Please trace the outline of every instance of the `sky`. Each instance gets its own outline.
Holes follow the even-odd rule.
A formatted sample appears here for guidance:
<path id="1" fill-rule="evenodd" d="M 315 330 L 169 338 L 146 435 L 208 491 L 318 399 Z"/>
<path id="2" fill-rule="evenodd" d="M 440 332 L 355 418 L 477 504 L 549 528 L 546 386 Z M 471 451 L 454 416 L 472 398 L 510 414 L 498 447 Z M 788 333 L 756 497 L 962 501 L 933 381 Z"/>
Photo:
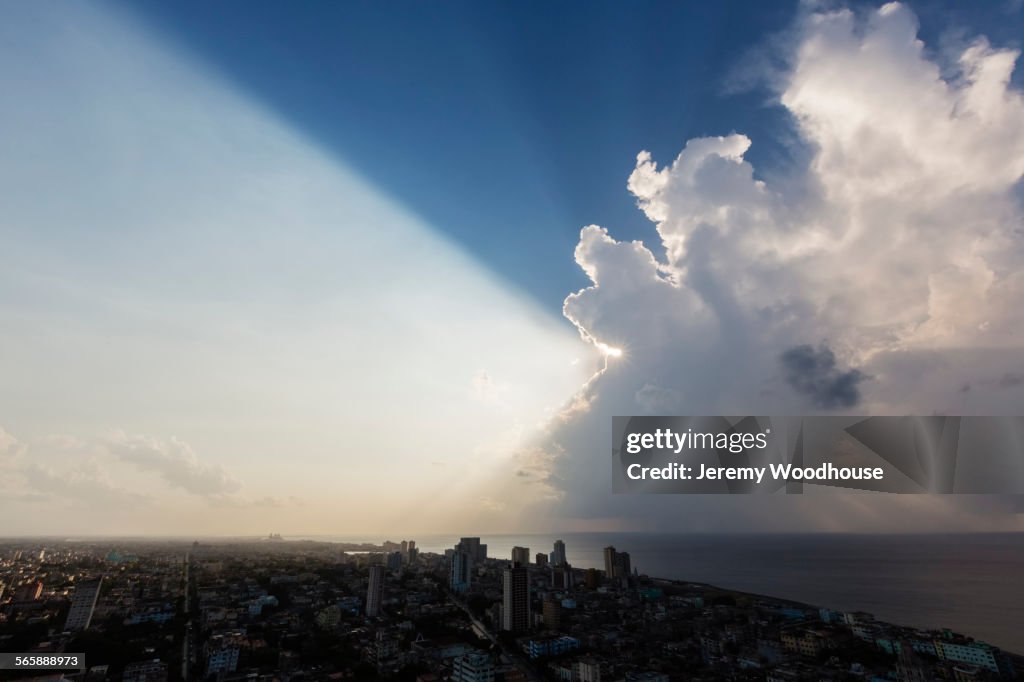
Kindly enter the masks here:
<path id="1" fill-rule="evenodd" d="M 1020 501 L 1011 498 L 842 495 L 769 498 L 613 496 L 607 459 L 612 414 L 1019 414 L 1024 404 L 1022 348 L 1024 114 L 1017 63 L 1024 20 L 1020 3 L 843 5 L 836 3 L 398 3 L 0 3 L 0 375 L 1 534 L 312 534 L 582 530 L 768 531 L 1024 530 Z"/>

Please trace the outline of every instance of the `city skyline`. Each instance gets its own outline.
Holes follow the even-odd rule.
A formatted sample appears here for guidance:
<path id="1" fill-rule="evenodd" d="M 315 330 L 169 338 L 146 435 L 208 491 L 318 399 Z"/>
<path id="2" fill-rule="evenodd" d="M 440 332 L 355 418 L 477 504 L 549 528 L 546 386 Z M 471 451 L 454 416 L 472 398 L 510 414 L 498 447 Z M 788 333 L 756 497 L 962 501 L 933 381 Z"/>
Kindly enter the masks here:
<path id="1" fill-rule="evenodd" d="M 1019 2 L 943 10 L 934 2 L 824 4 L 736 2 L 724 9 L 604 7 L 584 21 L 572 8 L 475 9 L 457 2 L 426 18 L 418 9 L 394 23 L 362 3 L 316 12 L 232 6 L 215 18 L 199 3 L 108 2 L 58 7 L 44 3 L 0 5 L 0 112 L 3 269 L 0 273 L 0 515 L 0 535 L 285 536 L 406 533 L 640 531 L 715 533 L 1024 531 L 1022 496 L 903 496 L 809 491 L 801 496 L 612 495 L 609 432 L 613 414 L 1012 414 L 1024 408 L 1022 351 L 1024 116 L 1017 37 L 1024 24 Z M 244 26 L 254 40 L 227 39 Z"/>
<path id="2" fill-rule="evenodd" d="M 514 669 L 549 680 L 548 668 L 595 660 L 607 667 L 644 665 L 658 669 L 664 682 L 684 668 L 784 670 L 834 667 L 836 657 L 881 672 L 899 663 L 928 669 L 968 664 L 1011 679 L 1022 662 L 1012 609 L 1018 598 L 995 586 L 955 579 L 958 563 L 985 572 L 984 545 L 977 544 L 955 563 L 933 562 L 938 581 L 913 570 L 895 573 L 844 606 L 837 586 L 823 602 L 628 568 L 631 553 L 648 554 L 642 542 L 597 550 L 595 566 L 513 561 L 516 546 L 489 552 L 479 537 L 465 537 L 442 551 L 416 551 L 419 541 L 385 542 L 371 546 L 324 542 L 293 542 L 272 535 L 263 542 L 211 543 L 140 541 L 118 544 L 99 542 L 0 542 L 0 612 L 4 641 L 30 643 L 47 634 L 37 623 L 67 616 L 63 631 L 51 629 L 38 651 L 85 650 L 89 669 L 100 675 L 142 665 L 137 656 L 148 645 L 146 663 L 169 676 L 188 678 L 210 672 L 242 673 L 311 665 L 350 668 L 368 660 L 377 670 L 357 669 L 357 676 L 402 676 L 401 667 L 446 669 L 458 655 L 473 656 L 472 668 L 495 666 L 510 675 Z M 467 550 L 483 555 L 474 566 L 472 583 L 461 588 L 448 585 L 454 560 Z M 648 625 L 626 650 L 600 644 L 608 632 L 628 638 L 644 620 Z M 894 544 L 871 541 L 858 547 L 890 552 L 906 543 L 898 538 Z M 548 539 L 554 553 L 564 544 L 573 553 L 576 540 Z M 840 543 L 842 562 L 850 563 L 855 545 Z M 679 555 L 661 536 L 662 559 Z M 452 650 L 438 659 L 427 654 L 436 646 Z M 907 591 L 935 598 L 930 608 Z M 261 638 L 282 628 L 293 636 Z M 1006 553 L 1019 556 L 1019 547 L 1002 546 Z M 816 563 L 829 555 L 827 550 L 814 553 Z M 454 616 L 467 624 L 448 629 Z M 298 629 L 308 633 L 301 641 L 293 637 Z M 911 642 L 915 657 L 902 656 Z M 346 655 L 354 636 L 359 645 Z M 105 641 L 123 642 L 112 650 Z"/>

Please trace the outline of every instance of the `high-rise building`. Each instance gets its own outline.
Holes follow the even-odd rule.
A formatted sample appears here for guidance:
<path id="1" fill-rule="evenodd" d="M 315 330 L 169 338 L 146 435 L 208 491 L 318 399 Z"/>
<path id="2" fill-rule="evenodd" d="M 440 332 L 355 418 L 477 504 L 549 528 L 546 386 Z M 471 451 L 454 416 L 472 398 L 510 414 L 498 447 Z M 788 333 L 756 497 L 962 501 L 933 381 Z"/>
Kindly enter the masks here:
<path id="1" fill-rule="evenodd" d="M 513 566 L 506 567 L 503 574 L 503 588 L 502 629 L 511 632 L 523 632 L 529 629 L 530 621 L 530 601 L 528 569 L 524 566 Z"/>
<path id="2" fill-rule="evenodd" d="M 630 556 L 628 552 L 617 552 L 613 546 L 609 546 L 604 549 L 604 554 L 605 576 L 606 580 L 617 582 L 630 577 L 632 571 Z"/>
<path id="3" fill-rule="evenodd" d="M 605 578 L 609 580 L 613 579 L 615 575 L 616 551 L 614 546 L 608 546 L 603 550 L 604 558 Z"/>
<path id="4" fill-rule="evenodd" d="M 572 579 L 571 566 L 567 564 L 560 565 L 551 567 L 552 575 L 552 588 L 556 590 L 569 590 L 572 586 Z"/>
<path id="5" fill-rule="evenodd" d="M 630 577 L 632 569 L 630 556 L 628 552 L 617 552 L 615 559 L 615 578 L 618 579 Z"/>
<path id="6" fill-rule="evenodd" d="M 487 544 L 481 544 L 479 537 L 462 537 L 455 550 L 467 552 L 476 563 L 481 563 L 486 559 L 487 551 Z"/>
<path id="7" fill-rule="evenodd" d="M 593 568 L 588 568 L 584 573 L 584 584 L 589 589 L 596 589 L 599 587 L 600 581 L 599 575 L 597 570 Z"/>
<path id="8" fill-rule="evenodd" d="M 528 566 L 530 562 L 529 548 L 516 546 L 512 548 L 511 558 L 513 565 Z"/>
<path id="9" fill-rule="evenodd" d="M 475 557 L 480 545 L 480 537 L 463 537 L 456 546 L 456 550 L 463 551 L 470 554 Z"/>
<path id="10" fill-rule="evenodd" d="M 495 668 L 491 656 L 487 653 L 478 651 L 462 655 L 454 659 L 452 678 L 453 682 L 494 682 L 495 676 Z"/>
<path id="11" fill-rule="evenodd" d="M 386 562 L 388 571 L 395 572 L 400 572 L 402 567 L 403 559 L 403 554 L 399 551 L 388 553 Z"/>
<path id="12" fill-rule="evenodd" d="M 460 593 L 467 591 L 472 582 L 472 577 L 473 557 L 468 553 L 464 551 L 455 551 L 451 558 L 449 576 L 450 580 L 449 583 L 450 588 L 453 592 Z"/>
<path id="13" fill-rule="evenodd" d="M 377 617 L 380 613 L 383 595 L 383 591 L 385 572 L 383 566 L 378 565 L 374 565 L 369 568 L 369 573 L 368 588 L 366 602 L 366 617 Z"/>
<path id="14" fill-rule="evenodd" d="M 553 549 L 551 556 L 551 563 L 555 565 L 561 565 L 566 563 L 565 543 L 561 539 L 554 541 Z"/>
<path id="15" fill-rule="evenodd" d="M 548 555 L 544 553 L 540 552 L 536 554 L 535 559 L 536 565 L 541 568 L 548 566 Z"/>
<path id="16" fill-rule="evenodd" d="M 78 631 L 88 629 L 102 585 L 102 578 L 94 581 L 90 581 L 78 584 L 75 588 L 70 609 L 64 627 L 64 631 Z"/>
<path id="17" fill-rule="evenodd" d="M 550 594 L 543 602 L 543 621 L 546 628 L 551 631 L 556 632 L 562 629 L 562 606 L 560 601 Z"/>

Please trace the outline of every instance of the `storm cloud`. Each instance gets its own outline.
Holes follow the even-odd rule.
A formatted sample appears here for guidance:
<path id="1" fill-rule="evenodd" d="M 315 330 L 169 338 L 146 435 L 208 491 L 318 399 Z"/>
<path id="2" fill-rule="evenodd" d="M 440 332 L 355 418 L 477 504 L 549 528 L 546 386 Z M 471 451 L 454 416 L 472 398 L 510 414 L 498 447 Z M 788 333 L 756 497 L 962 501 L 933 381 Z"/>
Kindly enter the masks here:
<path id="1" fill-rule="evenodd" d="M 692 530 L 811 529 L 892 529 L 893 517 L 905 528 L 996 526 L 985 513 L 944 498 L 849 495 L 756 499 L 668 496 L 612 496 L 608 460 L 611 414 L 802 414 L 840 411 L 859 414 L 1006 413 L 1024 408 L 1024 391 L 1013 381 L 979 381 L 979 377 L 1014 377 L 1024 336 L 1024 246 L 1019 189 L 1024 169 L 1024 101 L 1010 81 L 1019 52 L 995 47 L 979 36 L 951 64 L 939 63 L 918 37 L 917 17 L 905 5 L 890 3 L 869 11 L 803 9 L 790 32 L 791 44 L 777 59 L 786 66 L 771 79 L 776 104 L 788 112 L 801 148 L 810 150 L 808 164 L 790 177 L 763 180 L 745 156 L 755 142 L 741 133 L 690 139 L 675 160 L 660 166 L 651 153 L 641 151 L 626 185 L 657 230 L 659 244 L 618 241 L 612 229 L 593 224 L 582 229 L 574 257 L 592 284 L 566 298 L 563 311 L 585 340 L 606 351 L 608 363 L 548 427 L 539 448 L 551 453 L 548 480 L 556 483 L 556 512 L 578 527 L 668 528 Z"/>
<path id="2" fill-rule="evenodd" d="M 824 345 L 816 349 L 810 345 L 804 344 L 787 350 L 779 357 L 784 370 L 785 380 L 794 390 L 808 397 L 812 404 L 823 409 L 848 408 L 856 407 L 861 398 L 858 386 L 867 377 L 857 369 L 842 371 L 837 367 L 835 356 L 831 349 Z"/>

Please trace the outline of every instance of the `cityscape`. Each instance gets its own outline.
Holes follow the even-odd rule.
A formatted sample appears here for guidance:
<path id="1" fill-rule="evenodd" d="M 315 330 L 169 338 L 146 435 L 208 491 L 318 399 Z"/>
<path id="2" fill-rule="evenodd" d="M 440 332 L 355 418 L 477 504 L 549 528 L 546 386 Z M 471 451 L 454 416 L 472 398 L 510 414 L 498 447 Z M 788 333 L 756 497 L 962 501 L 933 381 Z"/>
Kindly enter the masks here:
<path id="1" fill-rule="evenodd" d="M 637 682 L 730 681 L 893 682 L 1024 680 L 1024 69 L 1024 0 L 779 0 L 596 2 L 137 0 L 0 3 L 0 682 Z"/>
<path id="2" fill-rule="evenodd" d="M 480 537 L 464 537 L 444 554 L 420 550 L 414 540 L 354 543 L 286 539 L 274 533 L 260 540 L 0 540 L 0 651 L 39 656 L 73 653 L 85 658 L 77 670 L 7 670 L 0 673 L 8 679 L 162 682 L 178 680 L 387 680 L 476 682 L 556 680 L 562 682 L 667 682 L 675 680 L 857 680 L 886 681 L 1015 679 L 1024 672 L 1024 657 L 949 630 L 922 630 L 885 623 L 864 612 L 844 612 L 697 583 L 648 576 L 632 562 L 628 548 L 605 547 L 601 566 L 570 566 L 563 540 L 548 548 L 513 547 L 510 556 L 493 557 Z"/>

